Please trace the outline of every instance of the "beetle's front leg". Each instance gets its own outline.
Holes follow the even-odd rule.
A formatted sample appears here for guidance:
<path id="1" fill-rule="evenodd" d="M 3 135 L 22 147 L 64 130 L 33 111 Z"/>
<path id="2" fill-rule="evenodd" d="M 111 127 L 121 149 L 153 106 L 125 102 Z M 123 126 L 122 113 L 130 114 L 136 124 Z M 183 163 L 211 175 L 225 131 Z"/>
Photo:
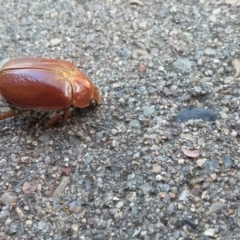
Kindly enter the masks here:
<path id="1" fill-rule="evenodd" d="M 72 110 L 69 108 L 66 109 L 62 111 L 61 111 L 55 115 L 55 116 L 51 118 L 47 124 L 47 128 L 49 128 L 57 122 L 62 115 L 63 117 L 62 122 L 63 126 L 65 124 L 67 120 L 71 115 Z"/>
<path id="2" fill-rule="evenodd" d="M 53 117 L 49 120 L 46 126 L 46 128 L 49 128 L 55 124 L 63 114 L 63 112 L 61 111 L 58 113 Z"/>
<path id="3" fill-rule="evenodd" d="M 62 124 L 64 125 L 68 119 L 71 115 L 72 112 L 73 111 L 69 108 L 65 110 L 63 116 Z"/>

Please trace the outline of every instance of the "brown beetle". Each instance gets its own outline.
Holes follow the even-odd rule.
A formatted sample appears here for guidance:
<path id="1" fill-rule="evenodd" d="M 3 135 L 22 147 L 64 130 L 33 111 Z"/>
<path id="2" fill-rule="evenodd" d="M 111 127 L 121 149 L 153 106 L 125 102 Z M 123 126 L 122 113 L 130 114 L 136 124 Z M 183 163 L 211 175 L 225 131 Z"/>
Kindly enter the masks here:
<path id="1" fill-rule="evenodd" d="M 0 93 L 3 99 L 10 105 L 11 111 L 0 114 L 0 120 L 19 114 L 26 111 L 35 110 L 55 110 L 60 111 L 56 116 L 52 118 L 48 124 L 49 127 L 53 124 L 63 115 L 63 122 L 64 124 L 71 114 L 70 107 L 84 108 L 90 106 L 101 105 L 101 99 L 99 90 L 89 79 L 84 73 L 77 69 L 75 65 L 69 62 L 62 60 L 56 60 L 52 59 L 27 57 L 28 58 L 19 58 L 11 60 L 4 64 L 0 72 Z"/>

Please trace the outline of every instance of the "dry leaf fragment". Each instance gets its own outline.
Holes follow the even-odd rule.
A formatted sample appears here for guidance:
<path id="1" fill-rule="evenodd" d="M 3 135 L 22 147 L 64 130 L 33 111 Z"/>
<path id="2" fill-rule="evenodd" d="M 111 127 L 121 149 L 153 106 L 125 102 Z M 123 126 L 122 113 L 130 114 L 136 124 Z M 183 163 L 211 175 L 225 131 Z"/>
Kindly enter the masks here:
<path id="1" fill-rule="evenodd" d="M 22 191 L 25 192 L 23 193 L 27 195 L 35 191 L 37 187 L 38 182 L 40 181 L 37 180 L 35 180 L 30 182 L 26 182 L 23 184 Z"/>
<path id="2" fill-rule="evenodd" d="M 182 152 L 188 157 L 192 158 L 196 158 L 200 156 L 200 150 L 194 150 L 182 149 Z"/>
<path id="3" fill-rule="evenodd" d="M 61 170 L 62 174 L 66 176 L 69 176 L 71 173 L 71 168 L 69 167 L 62 167 Z"/>
<path id="4" fill-rule="evenodd" d="M 157 165 L 154 165 L 152 169 L 152 172 L 157 173 L 161 171 L 161 166 Z"/>
<path id="5" fill-rule="evenodd" d="M 52 194 L 52 197 L 58 197 L 62 194 L 66 187 L 70 182 L 70 180 L 69 176 L 63 176 L 58 186 L 54 191 Z"/>

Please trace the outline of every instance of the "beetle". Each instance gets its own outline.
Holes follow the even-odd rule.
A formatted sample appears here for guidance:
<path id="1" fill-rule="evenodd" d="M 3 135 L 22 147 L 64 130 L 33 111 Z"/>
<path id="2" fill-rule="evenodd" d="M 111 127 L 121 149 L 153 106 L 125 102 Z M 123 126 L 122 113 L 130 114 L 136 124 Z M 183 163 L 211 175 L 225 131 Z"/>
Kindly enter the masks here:
<path id="1" fill-rule="evenodd" d="M 30 110 L 51 110 L 60 111 L 48 122 L 48 127 L 52 126 L 62 115 L 63 119 L 63 125 L 71 115 L 71 107 L 82 108 L 90 106 L 91 108 L 102 104 L 99 88 L 81 71 L 72 63 L 64 60 L 48 59 L 49 58 L 25 57 L 10 60 L 4 64 L 0 71 L 0 94 L 4 100 L 8 103 L 11 110 L 7 112 L 0 114 L 0 120 L 8 118 Z"/>

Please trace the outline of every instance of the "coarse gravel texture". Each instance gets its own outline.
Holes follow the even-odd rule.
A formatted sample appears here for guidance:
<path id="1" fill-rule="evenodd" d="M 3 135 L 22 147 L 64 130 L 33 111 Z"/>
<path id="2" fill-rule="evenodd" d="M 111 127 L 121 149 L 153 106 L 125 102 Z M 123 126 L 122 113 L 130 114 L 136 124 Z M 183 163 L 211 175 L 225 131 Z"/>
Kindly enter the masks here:
<path id="1" fill-rule="evenodd" d="M 81 0 L 43 0 L 39 1 L 21 0 L 0 0 L 0 61 L 23 56 L 35 56 L 69 60 L 85 72 L 101 90 L 104 104 L 95 110 L 76 110 L 65 126 L 58 125 L 46 130 L 43 124 L 38 124 L 41 112 L 26 113 L 0 122 L 0 192 L 1 196 L 0 215 L 0 239 L 51 239 L 55 240 L 80 239 L 84 240 L 131 239 L 156 240 L 195 239 L 202 240 L 213 239 L 240 240 L 240 172 L 239 143 L 240 129 L 239 106 L 240 101 L 239 68 L 232 61 L 238 62 L 240 57 L 240 0 L 234 0 L 117 0 L 113 1 Z M 190 119 L 186 121 L 175 121 L 181 109 L 206 109 L 216 114 L 216 119 Z M 8 109 L 1 101 L 1 113 Z"/>

